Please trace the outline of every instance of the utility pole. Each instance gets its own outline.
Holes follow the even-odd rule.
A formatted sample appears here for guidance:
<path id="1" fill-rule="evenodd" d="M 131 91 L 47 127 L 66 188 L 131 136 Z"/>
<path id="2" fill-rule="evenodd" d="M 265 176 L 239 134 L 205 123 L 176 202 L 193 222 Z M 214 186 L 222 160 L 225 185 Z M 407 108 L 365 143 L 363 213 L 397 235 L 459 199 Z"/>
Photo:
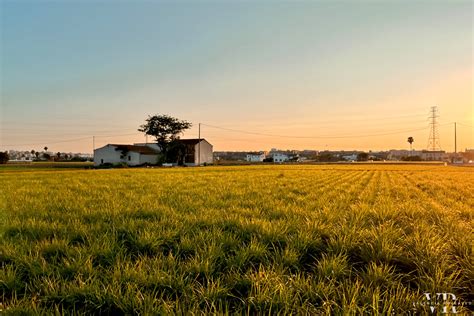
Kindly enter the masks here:
<path id="1" fill-rule="evenodd" d="M 455 146 L 454 151 L 456 155 L 457 153 L 457 124 L 458 123 L 454 122 L 454 148 Z"/>
<path id="2" fill-rule="evenodd" d="M 198 166 L 200 166 L 200 151 L 201 135 L 201 123 L 199 123 L 198 132 Z"/>
<path id="3" fill-rule="evenodd" d="M 428 150 L 436 151 L 441 149 L 439 137 L 438 126 L 437 118 L 439 117 L 438 112 L 438 110 L 436 106 L 432 106 L 434 107 L 431 107 L 430 115 L 429 117 L 430 121 L 429 126 L 430 124 L 430 133 L 428 141 Z"/>
<path id="4" fill-rule="evenodd" d="M 147 134 L 145 134 L 145 144 L 147 144 L 148 143 L 147 138 Z"/>
<path id="5" fill-rule="evenodd" d="M 94 158 L 95 144 L 95 136 L 92 137 L 93 146 L 93 150 L 92 154 L 94 155 L 92 155 Z"/>

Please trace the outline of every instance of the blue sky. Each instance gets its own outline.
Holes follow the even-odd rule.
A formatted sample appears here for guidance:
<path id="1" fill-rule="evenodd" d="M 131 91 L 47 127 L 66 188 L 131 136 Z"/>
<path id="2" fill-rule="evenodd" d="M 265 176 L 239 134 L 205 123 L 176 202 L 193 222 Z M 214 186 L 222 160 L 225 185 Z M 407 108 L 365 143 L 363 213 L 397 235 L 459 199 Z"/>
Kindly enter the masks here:
<path id="1" fill-rule="evenodd" d="M 439 105 L 445 146 L 452 146 L 449 122 L 462 121 L 466 126 L 460 130 L 461 147 L 473 147 L 473 118 L 472 83 L 472 3 L 468 1 L 385 1 L 242 2 L 179 1 L 175 2 L 143 1 L 2 1 L 1 5 L 1 89 L 2 149 L 44 147 L 36 144 L 49 143 L 58 150 L 90 151 L 89 135 L 98 135 L 97 143 L 143 141 L 142 135 L 113 136 L 133 133 L 149 114 L 166 113 L 194 122 L 231 128 L 285 135 L 327 135 L 370 134 L 427 127 L 426 117 L 430 106 Z M 218 149 L 251 150 L 275 148 L 385 149 L 407 147 L 405 135 L 331 140 L 297 140 L 259 137 L 207 128 L 202 132 Z M 418 131 L 414 134 L 418 148 L 426 147 L 427 131 Z M 80 141 L 53 143 L 74 138 L 85 138 Z M 194 128 L 184 136 L 194 137 L 197 132 Z"/>

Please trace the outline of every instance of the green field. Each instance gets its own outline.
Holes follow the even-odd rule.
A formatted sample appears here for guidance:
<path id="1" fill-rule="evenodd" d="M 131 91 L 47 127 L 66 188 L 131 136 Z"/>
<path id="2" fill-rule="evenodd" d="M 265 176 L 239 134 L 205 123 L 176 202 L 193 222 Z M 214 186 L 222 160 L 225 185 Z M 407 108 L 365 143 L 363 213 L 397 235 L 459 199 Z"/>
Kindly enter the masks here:
<path id="1" fill-rule="evenodd" d="M 0 287 L 3 312 L 34 314 L 167 314 L 171 313 L 326 314 L 403 314 L 430 309 L 421 303 L 425 293 L 453 293 L 464 303 L 470 302 L 474 287 L 473 233 L 474 221 L 474 168 L 435 166 L 359 165 L 287 166 L 283 165 L 155 169 L 77 170 L 69 169 L 0 168 L 1 192 Z M 458 304 L 456 312 L 468 311 Z"/>

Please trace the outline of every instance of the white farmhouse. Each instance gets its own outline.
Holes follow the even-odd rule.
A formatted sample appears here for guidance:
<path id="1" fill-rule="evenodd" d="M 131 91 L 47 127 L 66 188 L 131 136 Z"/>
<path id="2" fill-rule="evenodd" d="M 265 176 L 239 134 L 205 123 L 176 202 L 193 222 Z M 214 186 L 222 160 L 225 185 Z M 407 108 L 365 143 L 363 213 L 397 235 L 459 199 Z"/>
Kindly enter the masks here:
<path id="1" fill-rule="evenodd" d="M 113 144 L 109 144 L 94 150 L 94 166 L 97 166 L 105 164 L 120 164 L 124 163 L 130 166 L 136 166 L 146 164 L 156 164 L 158 161 L 158 157 L 159 151 L 149 146 L 139 145 Z"/>
<path id="2" fill-rule="evenodd" d="M 259 152 L 261 153 L 248 153 L 246 156 L 246 161 L 251 162 L 263 162 L 266 157 L 266 154 L 263 152 Z"/>
<path id="3" fill-rule="evenodd" d="M 213 147 L 207 140 L 203 139 L 181 139 L 180 142 L 186 145 L 187 149 L 184 164 L 190 166 L 202 165 L 207 164 L 213 164 Z"/>
<path id="4" fill-rule="evenodd" d="M 105 164 L 120 164 L 124 163 L 130 166 L 137 166 L 147 164 L 157 164 L 160 152 L 159 146 L 155 143 L 138 143 L 133 145 L 121 144 L 110 144 L 94 150 L 94 165 L 99 166 Z M 182 139 L 179 141 L 186 146 L 186 154 L 184 158 L 184 164 L 190 166 L 208 164 L 213 162 L 213 146 L 204 139 Z"/>
<path id="5" fill-rule="evenodd" d="M 285 162 L 289 161 L 289 156 L 287 154 L 281 153 L 274 153 L 272 154 L 273 162 L 279 162 L 277 163 Z"/>

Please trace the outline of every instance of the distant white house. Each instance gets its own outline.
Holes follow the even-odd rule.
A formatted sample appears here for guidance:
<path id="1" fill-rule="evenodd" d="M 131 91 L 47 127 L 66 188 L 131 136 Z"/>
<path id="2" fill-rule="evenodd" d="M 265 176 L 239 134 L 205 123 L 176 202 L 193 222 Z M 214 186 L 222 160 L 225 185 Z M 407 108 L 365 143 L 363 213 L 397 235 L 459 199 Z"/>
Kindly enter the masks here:
<path id="1" fill-rule="evenodd" d="M 353 161 L 357 160 L 357 154 L 353 154 L 349 155 L 344 155 L 341 157 L 345 160 L 349 161 Z"/>
<path id="2" fill-rule="evenodd" d="M 290 158 L 287 154 L 281 153 L 272 153 L 273 162 L 282 163 L 280 162 L 285 162 L 289 161 L 289 157 Z"/>
<path id="3" fill-rule="evenodd" d="M 422 152 L 418 150 L 390 150 L 388 154 L 388 160 L 400 160 L 405 157 L 412 157 L 417 156 L 421 157 L 421 154 Z"/>
<path id="4" fill-rule="evenodd" d="M 442 161 L 446 159 L 446 152 L 441 150 L 437 151 L 421 150 L 390 150 L 388 155 L 388 159 L 391 160 L 400 160 L 405 157 L 412 157 L 417 156 L 421 158 L 422 160 L 427 161 Z"/>
<path id="5" fill-rule="evenodd" d="M 155 143 L 138 143 L 133 145 L 123 144 L 109 144 L 95 150 L 94 151 L 94 165 L 99 166 L 105 164 L 112 164 L 112 165 L 125 163 L 130 166 L 137 166 L 147 164 L 157 164 L 160 152 L 159 146 Z M 190 166 L 209 164 L 213 162 L 213 146 L 204 139 L 182 139 L 179 141 L 186 146 L 186 154 L 184 158 L 184 164 Z"/>
<path id="6" fill-rule="evenodd" d="M 423 150 L 421 153 L 421 157 L 423 160 L 430 161 L 441 161 L 445 160 L 447 156 L 445 151 L 439 150 L 435 151 Z"/>
<path id="7" fill-rule="evenodd" d="M 263 162 L 266 157 L 266 155 L 264 152 L 260 152 L 258 153 L 248 153 L 246 156 L 246 161 L 251 162 Z"/>

